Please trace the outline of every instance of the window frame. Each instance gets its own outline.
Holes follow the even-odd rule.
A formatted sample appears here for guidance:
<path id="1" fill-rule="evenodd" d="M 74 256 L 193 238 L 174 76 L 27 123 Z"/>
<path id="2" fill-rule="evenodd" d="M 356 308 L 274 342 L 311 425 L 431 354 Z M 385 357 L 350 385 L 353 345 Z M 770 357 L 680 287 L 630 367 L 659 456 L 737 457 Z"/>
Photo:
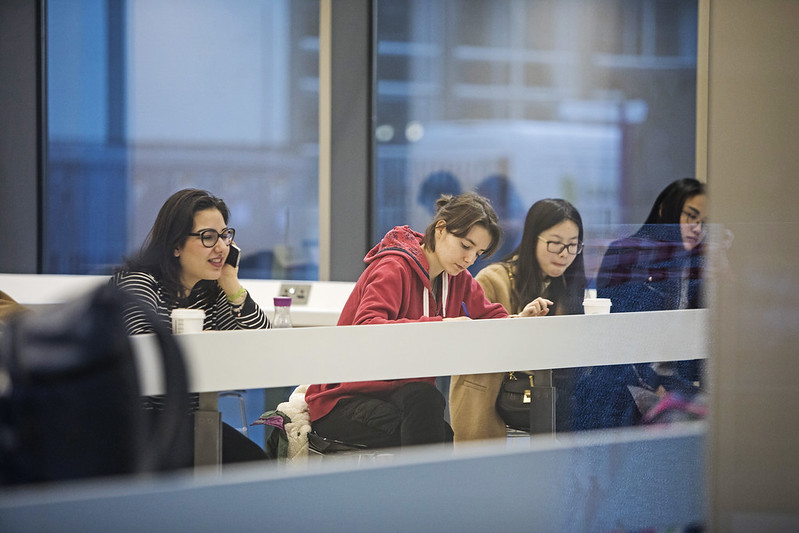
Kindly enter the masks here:
<path id="1" fill-rule="evenodd" d="M 319 179 L 320 237 L 319 280 L 324 281 L 355 281 L 363 269 L 362 258 L 368 250 L 373 159 L 372 137 L 374 72 L 373 43 L 374 1 L 368 0 L 320 0 L 320 51 L 320 168 Z M 0 254 L 0 271 L 12 273 L 42 273 L 44 223 L 43 200 L 46 196 L 47 151 L 46 0 L 7 0 L 0 4 L 0 68 L 5 81 L 0 86 L 0 179 L 0 225 L 5 228 L 16 227 L 21 231 L 0 233 L 0 248 L 15 252 Z"/>

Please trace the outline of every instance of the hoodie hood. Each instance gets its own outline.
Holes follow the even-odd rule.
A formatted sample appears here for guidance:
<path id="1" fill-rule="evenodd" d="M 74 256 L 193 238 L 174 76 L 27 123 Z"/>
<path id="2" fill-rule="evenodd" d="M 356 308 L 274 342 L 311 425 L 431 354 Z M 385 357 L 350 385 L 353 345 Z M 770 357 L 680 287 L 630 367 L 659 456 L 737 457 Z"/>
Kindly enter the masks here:
<path id="1" fill-rule="evenodd" d="M 451 278 L 443 271 L 441 275 L 440 298 L 435 299 L 430 289 L 429 264 L 421 247 L 423 235 L 404 225 L 391 230 L 363 259 L 368 265 L 357 281 L 339 317 L 338 326 L 442 321 L 447 317 L 470 316 L 475 319 L 504 318 L 509 315 L 501 304 L 489 302 L 478 282 L 466 270 Z M 367 396 L 387 397 L 390 393 L 410 382 L 424 382 L 435 386 L 435 377 L 309 385 L 305 396 L 311 420 L 316 421 L 328 414 L 342 398 Z M 381 347 L 378 343 L 373 347 L 378 353 Z"/>
<path id="2" fill-rule="evenodd" d="M 364 262 L 370 264 L 385 256 L 394 255 L 405 258 L 417 274 L 424 282 L 425 287 L 430 287 L 429 270 L 429 263 L 421 247 L 423 234 L 413 230 L 408 225 L 396 227 L 389 231 L 379 243 L 370 250 L 364 258 Z"/>

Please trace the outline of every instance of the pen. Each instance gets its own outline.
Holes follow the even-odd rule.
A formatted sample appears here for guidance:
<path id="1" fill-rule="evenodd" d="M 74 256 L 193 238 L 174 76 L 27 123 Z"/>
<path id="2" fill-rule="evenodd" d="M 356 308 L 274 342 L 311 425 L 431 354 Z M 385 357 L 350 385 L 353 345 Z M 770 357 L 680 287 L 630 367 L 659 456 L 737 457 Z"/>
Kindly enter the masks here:
<path id="1" fill-rule="evenodd" d="M 462 302 L 462 308 L 465 314 L 465 316 L 471 318 L 465 303 L 466 302 Z"/>

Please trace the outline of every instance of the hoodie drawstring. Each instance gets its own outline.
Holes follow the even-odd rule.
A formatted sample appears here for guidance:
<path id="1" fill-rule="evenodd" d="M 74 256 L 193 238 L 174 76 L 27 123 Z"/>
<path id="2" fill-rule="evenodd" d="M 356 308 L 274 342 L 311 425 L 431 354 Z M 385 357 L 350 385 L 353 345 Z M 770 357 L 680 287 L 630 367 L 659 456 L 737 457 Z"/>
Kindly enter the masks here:
<path id="1" fill-rule="evenodd" d="M 446 309 L 448 293 L 448 282 L 449 276 L 445 271 L 442 275 L 442 316 L 446 318 Z M 426 286 L 423 289 L 423 312 L 425 317 L 430 317 L 429 306 L 429 292 Z"/>
<path id="2" fill-rule="evenodd" d="M 446 311 L 448 292 L 448 282 L 449 276 L 445 271 L 442 275 L 442 316 L 446 318 L 447 314 Z"/>

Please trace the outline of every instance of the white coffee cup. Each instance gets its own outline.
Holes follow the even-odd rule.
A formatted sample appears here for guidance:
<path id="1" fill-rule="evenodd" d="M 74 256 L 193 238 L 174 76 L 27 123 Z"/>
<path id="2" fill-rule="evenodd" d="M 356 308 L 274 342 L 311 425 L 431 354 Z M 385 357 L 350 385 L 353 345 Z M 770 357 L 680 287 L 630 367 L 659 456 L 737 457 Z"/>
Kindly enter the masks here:
<path id="1" fill-rule="evenodd" d="M 205 312 L 201 309 L 189 309 L 179 308 L 173 310 L 171 314 L 172 326 L 172 330 L 174 334 L 194 333 L 199 333 L 203 331 L 203 324 L 205 316 Z"/>
<path id="2" fill-rule="evenodd" d="M 611 299 L 607 298 L 585 298 L 583 304 L 585 314 L 606 314 L 610 313 L 611 304 Z"/>

